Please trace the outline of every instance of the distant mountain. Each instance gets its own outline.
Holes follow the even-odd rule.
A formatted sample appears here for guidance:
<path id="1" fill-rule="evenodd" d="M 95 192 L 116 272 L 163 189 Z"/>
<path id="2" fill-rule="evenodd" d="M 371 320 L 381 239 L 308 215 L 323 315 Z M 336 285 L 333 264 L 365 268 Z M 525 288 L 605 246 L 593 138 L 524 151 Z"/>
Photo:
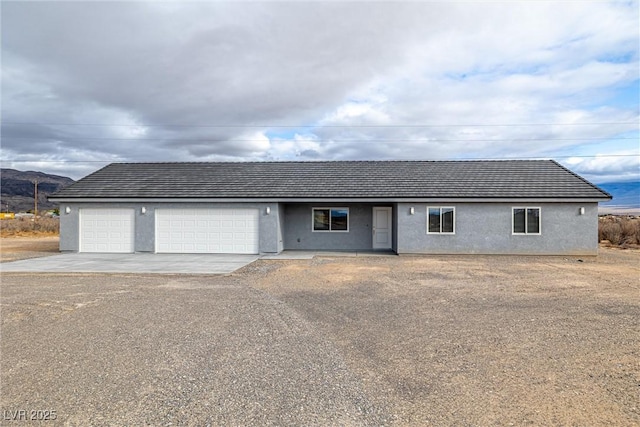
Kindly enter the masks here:
<path id="1" fill-rule="evenodd" d="M 597 186 L 606 191 L 613 196 L 613 200 L 605 203 L 600 203 L 600 206 L 606 210 L 626 210 L 640 211 L 640 181 L 631 181 L 627 182 L 620 182 L 599 184 Z"/>
<path id="2" fill-rule="evenodd" d="M 8 210 L 10 212 L 20 212 L 34 209 L 34 192 L 35 190 L 34 181 L 38 180 L 38 210 L 42 211 L 57 208 L 57 205 L 48 201 L 47 197 L 51 194 L 75 182 L 71 178 L 32 171 L 21 171 L 3 168 L 0 171 L 0 209 L 4 212 Z"/>

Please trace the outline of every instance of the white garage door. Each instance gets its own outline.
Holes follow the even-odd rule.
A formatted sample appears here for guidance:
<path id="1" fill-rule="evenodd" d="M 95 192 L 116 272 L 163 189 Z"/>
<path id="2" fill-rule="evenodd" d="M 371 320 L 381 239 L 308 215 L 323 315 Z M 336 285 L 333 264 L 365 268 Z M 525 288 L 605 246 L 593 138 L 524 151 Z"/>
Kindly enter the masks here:
<path id="1" fill-rule="evenodd" d="M 89 209 L 85 208 L 79 210 L 80 222 L 80 252 L 123 253 L 129 253 L 134 252 L 134 210 L 113 208 L 109 209 Z"/>
<path id="2" fill-rule="evenodd" d="M 218 208 L 214 209 L 156 209 L 156 252 L 161 253 L 225 253 L 254 254 L 258 253 L 258 209 L 231 209 Z"/>

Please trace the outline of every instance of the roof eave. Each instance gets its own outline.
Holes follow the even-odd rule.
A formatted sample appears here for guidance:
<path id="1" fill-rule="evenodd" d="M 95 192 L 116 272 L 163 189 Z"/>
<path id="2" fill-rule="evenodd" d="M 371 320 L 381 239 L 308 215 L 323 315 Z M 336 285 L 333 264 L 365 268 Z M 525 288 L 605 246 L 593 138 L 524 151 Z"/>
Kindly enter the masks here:
<path id="1" fill-rule="evenodd" d="M 546 203 L 594 203 L 610 201 L 612 197 L 601 197 L 306 197 L 302 198 L 296 197 L 251 197 L 205 198 L 183 197 L 166 197 L 162 198 L 152 197 L 145 198 L 131 197 L 48 197 L 49 201 L 60 203 L 194 203 L 300 203 L 331 202 L 352 203 L 356 202 L 367 203 L 490 203 L 505 203 L 510 202 L 527 203 L 531 202 Z"/>

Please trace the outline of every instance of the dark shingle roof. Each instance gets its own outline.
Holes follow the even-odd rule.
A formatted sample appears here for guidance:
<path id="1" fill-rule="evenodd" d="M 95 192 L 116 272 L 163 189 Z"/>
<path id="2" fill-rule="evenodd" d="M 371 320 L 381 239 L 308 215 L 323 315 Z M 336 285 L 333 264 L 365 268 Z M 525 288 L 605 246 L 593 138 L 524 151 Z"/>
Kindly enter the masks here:
<path id="1" fill-rule="evenodd" d="M 508 160 L 504 161 L 366 161 L 207 163 L 113 163 L 55 194 L 52 198 L 231 198 L 276 199 L 371 198 L 386 199 L 421 198 L 490 198 L 595 199 L 606 200 L 610 198 L 608 194 L 552 160 Z"/>

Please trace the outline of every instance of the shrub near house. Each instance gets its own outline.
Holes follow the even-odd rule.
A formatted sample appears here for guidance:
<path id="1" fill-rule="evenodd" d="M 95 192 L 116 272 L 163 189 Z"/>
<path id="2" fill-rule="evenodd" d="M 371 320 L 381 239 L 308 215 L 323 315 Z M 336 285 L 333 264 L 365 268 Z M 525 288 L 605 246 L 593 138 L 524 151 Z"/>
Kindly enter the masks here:
<path id="1" fill-rule="evenodd" d="M 612 245 L 627 247 L 632 247 L 640 245 L 640 217 L 607 215 L 599 218 L 599 242 L 607 242 Z"/>

